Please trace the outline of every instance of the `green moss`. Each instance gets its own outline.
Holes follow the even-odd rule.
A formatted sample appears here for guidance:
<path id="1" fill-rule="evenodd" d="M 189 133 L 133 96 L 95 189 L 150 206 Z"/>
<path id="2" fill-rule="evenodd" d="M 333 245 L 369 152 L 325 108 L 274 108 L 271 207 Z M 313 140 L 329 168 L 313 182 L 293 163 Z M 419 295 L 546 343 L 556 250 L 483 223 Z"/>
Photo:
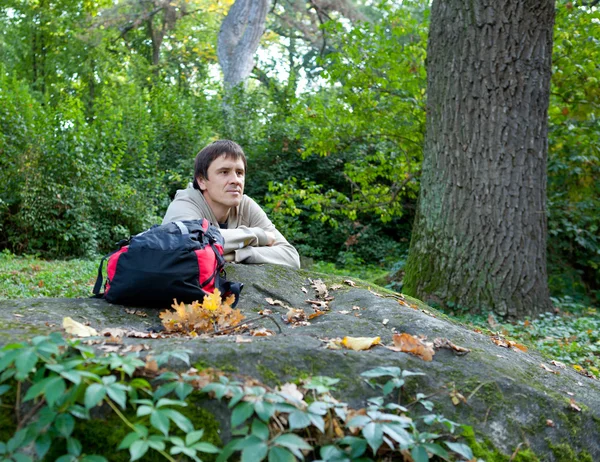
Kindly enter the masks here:
<path id="1" fill-rule="evenodd" d="M 14 417 L 14 407 L 16 394 L 15 387 L 10 387 L 12 388 L 0 397 L 0 441 L 8 441 L 12 436 L 16 430 L 16 423 Z"/>
<path id="2" fill-rule="evenodd" d="M 132 430 L 116 415 L 106 406 L 102 411 L 107 415 L 100 417 L 96 417 L 88 421 L 77 421 L 73 434 L 81 443 L 85 453 L 89 455 L 96 454 L 105 456 L 109 461 L 126 462 L 130 460 L 129 452 L 125 450 L 116 451 L 118 446 L 122 440 Z M 190 419 L 196 429 L 204 429 L 204 435 L 202 440 L 220 446 L 219 425 L 213 414 L 200 407 L 203 400 L 202 394 L 194 391 L 187 399 L 188 406 L 176 409 Z M 65 452 L 65 444 L 63 440 L 54 445 L 45 460 L 54 460 Z M 147 461 L 164 461 L 164 457 L 155 451 L 151 450 L 140 460 Z M 200 454 L 203 461 L 214 461 L 216 457 L 211 454 Z M 172 436 L 184 436 L 183 432 L 176 427 L 172 426 Z M 135 413 L 131 410 L 125 414 L 130 421 L 135 421 Z"/>
<path id="3" fill-rule="evenodd" d="M 514 456 L 505 454 L 496 448 L 490 440 L 486 439 L 481 442 L 477 441 L 473 428 L 469 426 L 463 428 L 464 430 L 462 436 L 473 451 L 474 456 L 488 462 L 507 462 L 511 461 L 518 462 L 539 462 L 538 457 L 529 448 L 520 450 Z"/>
<path id="4" fill-rule="evenodd" d="M 264 383 L 270 386 L 281 385 L 281 382 L 276 374 L 270 369 L 264 365 L 259 362 L 256 367 L 257 372 L 260 374 Z"/>
<path id="5" fill-rule="evenodd" d="M 574 450 L 570 445 L 566 443 L 558 444 L 554 444 L 549 440 L 547 440 L 549 446 L 555 457 L 556 462 L 594 462 L 591 456 L 586 450 L 578 451 Z"/>

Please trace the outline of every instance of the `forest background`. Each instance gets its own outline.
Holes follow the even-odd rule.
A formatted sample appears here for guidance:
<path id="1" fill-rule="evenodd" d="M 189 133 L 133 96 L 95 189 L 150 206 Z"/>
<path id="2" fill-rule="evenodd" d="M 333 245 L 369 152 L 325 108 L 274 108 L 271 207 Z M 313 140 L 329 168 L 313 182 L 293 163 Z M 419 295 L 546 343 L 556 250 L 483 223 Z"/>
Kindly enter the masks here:
<path id="1" fill-rule="evenodd" d="M 0 245 L 3 252 L 2 297 L 56 295 L 39 274 L 41 261 L 14 255 L 85 260 L 68 263 L 87 291 L 97 256 L 114 248 L 114 243 L 159 222 L 174 193 L 191 181 L 194 155 L 215 138 L 233 138 L 244 147 L 249 164 L 246 193 L 258 201 L 285 236 L 321 271 L 354 275 L 400 291 L 418 194 L 425 122 L 426 54 L 429 2 L 309 1 L 278 0 L 270 9 L 252 73 L 243 86 L 225 90 L 216 50 L 219 29 L 234 1 L 184 0 L 163 1 L 5 0 L 0 8 Z M 600 294 L 600 122 L 600 33 L 599 7 L 557 1 L 549 123 L 548 196 L 548 245 L 549 283 L 555 306 L 584 319 L 583 327 L 569 327 L 566 338 L 598 328 L 595 308 Z M 598 339 L 588 332 L 585 356 L 597 366 Z"/>

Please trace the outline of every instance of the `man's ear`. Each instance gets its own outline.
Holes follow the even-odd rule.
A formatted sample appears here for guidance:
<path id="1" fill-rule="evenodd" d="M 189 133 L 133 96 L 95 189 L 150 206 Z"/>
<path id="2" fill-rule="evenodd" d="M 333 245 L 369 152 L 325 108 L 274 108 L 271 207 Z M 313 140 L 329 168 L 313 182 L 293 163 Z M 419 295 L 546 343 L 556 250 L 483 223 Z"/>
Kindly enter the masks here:
<path id="1" fill-rule="evenodd" d="M 197 178 L 196 176 L 196 181 L 201 191 L 204 191 L 206 188 L 205 181 L 203 177 L 199 176 Z"/>

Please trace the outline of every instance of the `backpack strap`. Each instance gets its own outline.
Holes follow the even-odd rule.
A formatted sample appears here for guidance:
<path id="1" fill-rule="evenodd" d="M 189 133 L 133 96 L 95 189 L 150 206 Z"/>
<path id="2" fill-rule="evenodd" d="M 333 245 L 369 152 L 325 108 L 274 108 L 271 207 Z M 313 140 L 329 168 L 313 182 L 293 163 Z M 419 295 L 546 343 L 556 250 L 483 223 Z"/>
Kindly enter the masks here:
<path id="1" fill-rule="evenodd" d="M 185 236 L 190 234 L 189 230 L 188 229 L 181 221 L 176 221 L 175 224 L 179 229 L 182 235 Z"/>
<path id="2" fill-rule="evenodd" d="M 105 260 L 117 252 L 121 249 L 122 245 L 119 248 L 105 255 L 101 260 L 99 265 L 97 278 L 93 290 L 93 294 L 90 298 L 103 298 L 104 293 L 99 293 L 102 287 L 103 279 L 103 265 Z"/>

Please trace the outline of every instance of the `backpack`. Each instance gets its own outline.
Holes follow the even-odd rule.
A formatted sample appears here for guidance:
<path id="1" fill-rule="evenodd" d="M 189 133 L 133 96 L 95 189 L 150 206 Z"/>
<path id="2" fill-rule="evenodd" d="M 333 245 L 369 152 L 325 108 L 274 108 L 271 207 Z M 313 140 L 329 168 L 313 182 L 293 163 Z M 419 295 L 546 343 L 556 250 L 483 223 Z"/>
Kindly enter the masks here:
<path id="1" fill-rule="evenodd" d="M 106 299 L 110 303 L 136 306 L 169 307 L 175 298 L 178 302 L 190 303 L 196 300 L 202 302 L 206 294 L 214 292 L 216 287 L 224 298 L 232 294 L 236 297 L 233 306 L 237 305 L 243 284 L 225 281 L 223 250 L 224 240 L 218 229 L 205 219 L 180 221 L 154 226 L 144 232 L 118 243 L 119 248 L 102 259 L 98 271 L 98 275 L 93 291 L 94 297 Z M 107 279 L 101 295 L 103 262 L 107 259 Z"/>

